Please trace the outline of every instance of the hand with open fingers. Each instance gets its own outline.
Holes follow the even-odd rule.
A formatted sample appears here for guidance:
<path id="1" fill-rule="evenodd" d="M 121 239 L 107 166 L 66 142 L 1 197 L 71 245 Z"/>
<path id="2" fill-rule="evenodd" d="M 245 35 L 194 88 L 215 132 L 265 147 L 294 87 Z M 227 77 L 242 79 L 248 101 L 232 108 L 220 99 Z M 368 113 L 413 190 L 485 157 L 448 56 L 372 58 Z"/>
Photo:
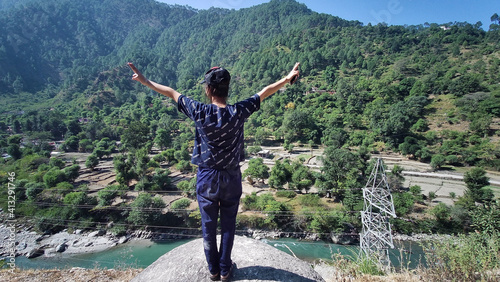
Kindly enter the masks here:
<path id="1" fill-rule="evenodd" d="M 298 79 L 299 75 L 299 71 L 298 69 L 300 64 L 301 63 L 297 62 L 290 73 L 287 75 L 286 79 L 292 84 Z"/>
<path id="2" fill-rule="evenodd" d="M 132 79 L 138 81 L 143 84 L 146 84 L 148 80 L 144 77 L 144 76 L 133 64 L 129 62 L 128 65 L 132 70 L 134 73 L 132 77 Z"/>

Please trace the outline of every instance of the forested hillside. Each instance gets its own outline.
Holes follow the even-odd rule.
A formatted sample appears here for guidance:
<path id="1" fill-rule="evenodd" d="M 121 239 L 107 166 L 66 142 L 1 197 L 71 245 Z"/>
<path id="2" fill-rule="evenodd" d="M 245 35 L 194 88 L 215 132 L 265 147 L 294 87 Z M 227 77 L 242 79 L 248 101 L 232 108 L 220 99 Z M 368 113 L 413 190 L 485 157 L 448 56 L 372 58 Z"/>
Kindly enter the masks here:
<path id="1" fill-rule="evenodd" d="M 150 79 L 173 87 L 184 94 L 203 101 L 203 90 L 199 84 L 206 70 L 215 65 L 227 68 L 232 74 L 231 102 L 246 98 L 287 73 L 296 62 L 300 62 L 301 81 L 268 99 L 246 125 L 246 139 L 253 150 L 260 145 L 273 144 L 291 151 L 298 146 L 319 146 L 325 149 L 321 172 L 312 172 L 299 163 L 275 163 L 287 173 L 270 172 L 270 187 L 308 189 L 314 184 L 323 197 L 329 191 L 351 210 L 359 209 L 359 187 L 363 186 L 370 171 L 369 154 L 384 151 L 396 152 L 413 159 L 429 163 L 433 168 L 478 166 L 490 170 L 500 170 L 500 26 L 494 10 L 491 23 L 427 23 L 416 26 L 367 25 L 312 11 L 304 5 L 291 0 L 273 0 L 268 3 L 240 10 L 213 9 L 197 10 L 184 6 L 172 6 L 150 0 L 32 0 L 23 2 L 4 1 L 0 9 L 0 144 L 4 156 L 1 175 L 2 184 L 8 182 L 8 171 L 16 171 L 23 214 L 32 214 L 36 208 L 44 209 L 48 218 L 56 216 L 72 219 L 86 218 L 90 222 L 124 218 L 117 210 L 105 210 L 124 190 L 155 191 L 172 189 L 168 179 L 168 170 L 160 167 L 161 162 L 181 171 L 192 171 L 189 162 L 194 130 L 170 101 L 132 81 L 126 62 L 131 61 Z M 73 181 L 78 177 L 78 166 L 61 163 L 50 156 L 56 141 L 62 142 L 61 151 L 92 153 L 85 164 L 91 170 L 113 153 L 117 184 L 103 190 L 96 196 L 89 196 L 84 187 L 74 187 Z M 139 225 L 152 224 L 160 220 L 152 216 L 142 218 L 138 207 L 164 209 L 164 203 L 146 193 L 125 212 L 129 222 Z M 491 190 L 480 190 L 484 185 L 471 192 L 463 201 L 467 208 L 494 200 Z M 147 155 L 154 146 L 164 152 L 152 159 Z M 461 223 L 452 228 L 466 229 Z M 83 213 L 85 209 L 92 209 L 92 214 Z M 57 202 L 65 205 L 60 212 Z M 316 225 L 317 231 L 327 227 Z M 42 219 L 39 228 L 46 228 Z"/>

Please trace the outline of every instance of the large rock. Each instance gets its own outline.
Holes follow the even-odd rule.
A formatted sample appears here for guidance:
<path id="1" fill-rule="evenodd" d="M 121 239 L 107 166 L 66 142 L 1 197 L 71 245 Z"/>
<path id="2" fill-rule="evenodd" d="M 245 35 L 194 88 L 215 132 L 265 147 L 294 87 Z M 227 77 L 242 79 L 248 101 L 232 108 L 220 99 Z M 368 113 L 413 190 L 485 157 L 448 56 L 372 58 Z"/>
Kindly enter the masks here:
<path id="1" fill-rule="evenodd" d="M 106 231 L 101 229 L 96 231 L 95 231 L 88 234 L 88 237 L 93 237 L 102 236 L 106 234 Z"/>
<path id="2" fill-rule="evenodd" d="M 298 281 L 303 282 L 324 281 L 322 277 L 316 272 L 315 272 L 310 264 L 305 262 L 266 244 L 256 240 L 236 235 L 232 255 L 233 262 L 236 263 L 236 268 L 233 273 L 233 281 Z M 148 267 L 132 280 L 133 282 L 174 281 L 210 281 L 209 277 L 209 273 L 203 250 L 203 239 L 197 239 L 172 250 L 161 257 Z"/>
<path id="3" fill-rule="evenodd" d="M 63 244 L 60 244 L 55 247 L 55 251 L 58 252 L 64 252 L 67 248 L 68 247 L 66 243 L 61 243 Z"/>
<path id="4" fill-rule="evenodd" d="M 35 258 L 40 256 L 44 254 L 46 252 L 43 249 L 39 248 L 35 249 L 34 249 L 29 252 L 26 256 L 26 257 L 32 259 L 30 258 Z"/>

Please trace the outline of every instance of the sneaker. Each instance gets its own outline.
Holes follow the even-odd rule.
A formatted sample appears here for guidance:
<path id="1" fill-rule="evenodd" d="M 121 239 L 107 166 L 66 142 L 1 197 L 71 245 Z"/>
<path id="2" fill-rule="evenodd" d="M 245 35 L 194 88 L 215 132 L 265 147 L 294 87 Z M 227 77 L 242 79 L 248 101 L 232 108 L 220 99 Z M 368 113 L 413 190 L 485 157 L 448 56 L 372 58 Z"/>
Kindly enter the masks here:
<path id="1" fill-rule="evenodd" d="M 222 275 L 221 277 L 221 281 L 224 282 L 229 282 L 232 275 L 233 269 L 235 266 L 234 262 L 231 266 L 227 275 Z"/>
<path id="2" fill-rule="evenodd" d="M 218 274 L 211 274 L 210 276 L 210 280 L 213 281 L 217 281 L 221 280 L 221 278 L 220 273 L 216 273 Z"/>

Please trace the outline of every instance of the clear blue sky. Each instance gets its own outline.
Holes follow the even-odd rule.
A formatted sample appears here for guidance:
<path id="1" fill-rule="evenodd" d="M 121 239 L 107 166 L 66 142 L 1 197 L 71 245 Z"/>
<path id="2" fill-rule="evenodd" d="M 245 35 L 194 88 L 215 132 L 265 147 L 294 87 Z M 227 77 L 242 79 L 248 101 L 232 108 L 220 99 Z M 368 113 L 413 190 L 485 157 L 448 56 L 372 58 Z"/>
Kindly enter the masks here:
<path id="1" fill-rule="evenodd" d="M 483 27 L 486 31 L 491 23 L 490 18 L 494 13 L 500 14 L 500 0 L 370 0 L 297 0 L 316 12 L 330 14 L 348 20 L 358 20 L 366 25 L 369 23 L 376 24 L 384 22 L 390 25 L 415 25 L 429 23 L 467 22 L 473 24 L 479 21 L 483 22 Z M 231 9 L 236 9 L 245 8 L 264 3 L 269 2 L 269 0 L 156 0 L 170 4 L 187 5 L 197 9 L 207 9 L 211 7 L 217 7 Z"/>

